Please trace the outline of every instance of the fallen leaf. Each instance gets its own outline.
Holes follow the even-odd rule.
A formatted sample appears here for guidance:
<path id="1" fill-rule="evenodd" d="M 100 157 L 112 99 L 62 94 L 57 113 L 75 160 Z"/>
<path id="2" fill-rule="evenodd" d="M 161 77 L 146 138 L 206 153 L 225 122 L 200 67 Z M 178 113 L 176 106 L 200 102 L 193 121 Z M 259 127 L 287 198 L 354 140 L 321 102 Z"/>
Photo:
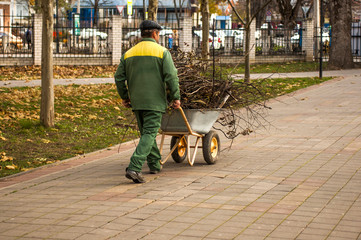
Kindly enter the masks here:
<path id="1" fill-rule="evenodd" d="M 97 116 L 95 115 L 90 115 L 88 116 L 89 120 L 92 120 L 97 119 Z"/>
<path id="2" fill-rule="evenodd" d="M 34 168 L 22 168 L 21 171 L 28 171 Z"/>
<path id="3" fill-rule="evenodd" d="M 45 139 L 41 139 L 41 143 L 42 142 L 46 144 L 50 143 L 52 141 Z"/>
<path id="4" fill-rule="evenodd" d="M 15 165 L 8 165 L 4 167 L 6 168 L 4 169 L 10 170 L 14 170 L 18 167 Z"/>
<path id="5" fill-rule="evenodd" d="M 0 135 L 0 139 L 4 141 L 8 141 L 7 140 L 5 137 L 1 136 Z"/>
<path id="6" fill-rule="evenodd" d="M 2 156 L 0 160 L 2 162 L 8 161 L 12 161 L 14 159 L 12 157 Z"/>
<path id="7" fill-rule="evenodd" d="M 47 158 L 36 158 L 35 161 L 38 161 L 43 162 L 47 161 Z"/>
<path id="8" fill-rule="evenodd" d="M 118 115 L 117 120 L 125 120 L 127 119 L 121 116 L 119 116 Z"/>

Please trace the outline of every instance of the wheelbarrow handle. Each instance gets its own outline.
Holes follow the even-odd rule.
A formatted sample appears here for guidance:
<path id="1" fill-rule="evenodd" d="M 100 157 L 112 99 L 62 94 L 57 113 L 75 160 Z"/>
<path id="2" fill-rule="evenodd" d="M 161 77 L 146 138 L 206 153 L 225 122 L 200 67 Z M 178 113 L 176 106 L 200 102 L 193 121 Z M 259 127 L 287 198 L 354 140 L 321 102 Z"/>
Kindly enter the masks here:
<path id="1" fill-rule="evenodd" d="M 189 123 L 183 110 L 182 107 L 180 107 L 178 108 L 182 116 L 188 130 L 190 134 L 194 134 Z"/>

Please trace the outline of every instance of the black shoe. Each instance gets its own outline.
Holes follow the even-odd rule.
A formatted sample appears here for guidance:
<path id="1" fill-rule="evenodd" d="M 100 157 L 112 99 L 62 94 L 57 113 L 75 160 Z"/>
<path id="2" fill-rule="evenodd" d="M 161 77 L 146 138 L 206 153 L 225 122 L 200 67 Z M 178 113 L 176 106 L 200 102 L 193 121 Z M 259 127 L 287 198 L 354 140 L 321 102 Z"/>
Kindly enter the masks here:
<path id="1" fill-rule="evenodd" d="M 143 177 L 141 172 L 137 172 L 132 170 L 127 169 L 125 174 L 126 178 L 133 180 L 134 183 L 144 183 L 146 182 L 144 178 Z"/>
<path id="2" fill-rule="evenodd" d="M 149 173 L 152 174 L 158 174 L 160 171 L 161 173 L 161 171 L 163 167 L 161 165 L 159 170 L 150 170 Z"/>

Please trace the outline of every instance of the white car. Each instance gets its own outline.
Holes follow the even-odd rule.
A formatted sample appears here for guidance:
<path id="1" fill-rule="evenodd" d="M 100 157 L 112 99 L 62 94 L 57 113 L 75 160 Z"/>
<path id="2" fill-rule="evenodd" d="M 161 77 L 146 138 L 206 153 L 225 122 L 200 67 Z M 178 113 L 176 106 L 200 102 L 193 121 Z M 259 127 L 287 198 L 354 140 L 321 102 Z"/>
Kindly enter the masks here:
<path id="1" fill-rule="evenodd" d="M 97 39 L 105 40 L 107 38 L 108 34 L 103 32 L 98 31 L 97 29 L 88 28 L 86 29 L 82 29 L 80 33 L 80 37 L 83 39 L 89 39 L 94 36 L 96 36 L 99 38 Z"/>
<path id="2" fill-rule="evenodd" d="M 244 31 L 235 29 L 226 29 L 228 30 L 224 30 L 225 36 L 232 37 L 234 37 L 234 43 L 237 44 L 241 44 L 243 43 Z"/>
<path id="3" fill-rule="evenodd" d="M 173 35 L 173 30 L 169 28 L 163 28 L 159 33 L 160 36 L 164 36 Z"/>
<path id="4" fill-rule="evenodd" d="M 291 38 L 291 42 L 292 44 L 297 43 L 299 43 L 300 39 L 300 35 L 297 33 L 295 33 Z"/>
<path id="5" fill-rule="evenodd" d="M 261 35 L 261 34 L 260 30 L 256 30 L 255 33 L 255 39 L 258 40 L 259 40 L 259 39 Z"/>
<path id="6" fill-rule="evenodd" d="M 127 39 L 140 38 L 141 36 L 141 32 L 139 28 L 138 30 L 130 32 L 129 32 L 125 35 L 125 39 Z"/>
<path id="7" fill-rule="evenodd" d="M 214 44 L 214 49 L 221 49 L 221 39 L 216 37 L 218 36 L 215 33 L 211 32 L 209 34 L 208 40 L 209 38 L 209 44 L 211 48 L 212 48 Z M 202 30 L 195 30 L 194 33 L 194 35 L 198 36 L 200 40 L 201 43 L 202 39 Z M 215 40 L 213 45 L 213 43 L 213 42 L 213 36 Z"/>
<path id="8" fill-rule="evenodd" d="M 300 39 L 300 35 L 298 33 L 294 33 L 294 34 L 291 38 L 291 43 L 299 43 Z M 325 43 L 330 41 L 329 33 L 327 32 L 323 32 L 322 37 L 322 42 Z"/>
<path id="9" fill-rule="evenodd" d="M 129 32 L 125 35 L 125 39 L 128 39 L 141 38 L 141 32 L 139 28 L 138 30 Z M 173 34 L 173 30 L 168 28 L 162 27 L 162 29 L 159 33 L 160 36 L 164 36 L 171 35 Z"/>

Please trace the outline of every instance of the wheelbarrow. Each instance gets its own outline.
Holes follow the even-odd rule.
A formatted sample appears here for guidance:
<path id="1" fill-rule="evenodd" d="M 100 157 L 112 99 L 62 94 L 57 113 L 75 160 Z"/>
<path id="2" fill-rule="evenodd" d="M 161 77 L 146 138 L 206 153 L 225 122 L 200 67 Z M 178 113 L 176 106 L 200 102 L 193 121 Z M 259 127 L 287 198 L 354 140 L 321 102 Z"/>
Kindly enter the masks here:
<path id="1" fill-rule="evenodd" d="M 165 113 L 162 117 L 161 130 L 162 136 L 160 146 L 160 151 L 162 154 L 165 136 L 168 135 L 172 136 L 170 144 L 170 152 L 164 159 L 159 162 L 163 165 L 172 155 L 173 160 L 178 163 L 183 162 L 186 158 L 191 166 L 193 166 L 198 148 L 202 148 L 204 160 L 209 164 L 214 164 L 217 160 L 220 153 L 220 139 L 217 133 L 211 129 L 213 125 L 216 121 L 219 115 L 219 111 L 215 110 L 208 110 L 188 109 L 184 110 L 180 108 L 169 113 Z M 192 146 L 190 136 L 196 137 L 195 144 Z M 191 155 L 191 148 L 194 149 L 192 156 Z M 202 139 L 202 146 L 200 146 L 200 139 Z"/>

